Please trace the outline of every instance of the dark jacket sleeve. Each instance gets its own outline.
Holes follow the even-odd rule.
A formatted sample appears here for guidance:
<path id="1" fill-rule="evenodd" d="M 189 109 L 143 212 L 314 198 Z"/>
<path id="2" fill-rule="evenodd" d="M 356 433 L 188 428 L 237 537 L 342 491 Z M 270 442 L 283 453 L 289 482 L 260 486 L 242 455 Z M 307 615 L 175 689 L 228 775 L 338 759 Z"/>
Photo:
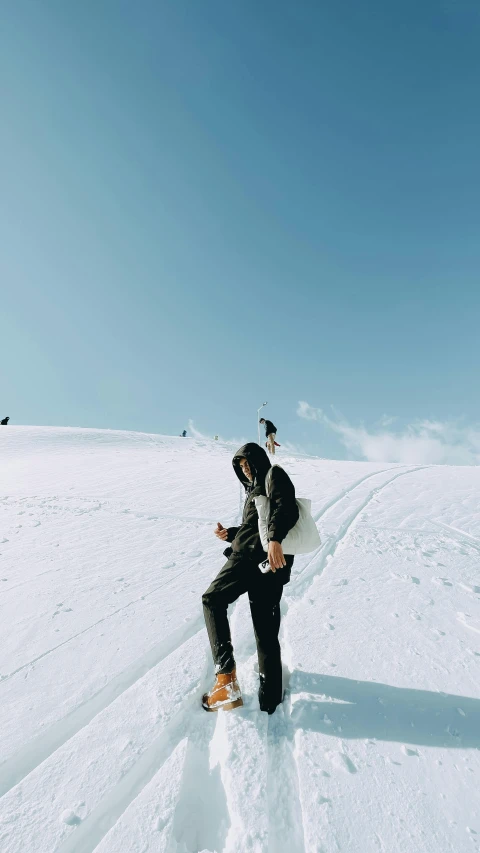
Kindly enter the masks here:
<path id="1" fill-rule="evenodd" d="M 228 530 L 228 534 L 227 541 L 229 542 L 233 542 L 239 529 L 239 527 L 231 527 L 226 530 Z"/>
<path id="2" fill-rule="evenodd" d="M 268 528 L 268 537 L 269 541 L 273 540 L 281 543 L 288 533 L 298 521 L 299 513 L 295 496 L 295 488 L 287 473 L 282 468 L 274 467 L 272 473 L 270 499 L 270 516 Z"/>

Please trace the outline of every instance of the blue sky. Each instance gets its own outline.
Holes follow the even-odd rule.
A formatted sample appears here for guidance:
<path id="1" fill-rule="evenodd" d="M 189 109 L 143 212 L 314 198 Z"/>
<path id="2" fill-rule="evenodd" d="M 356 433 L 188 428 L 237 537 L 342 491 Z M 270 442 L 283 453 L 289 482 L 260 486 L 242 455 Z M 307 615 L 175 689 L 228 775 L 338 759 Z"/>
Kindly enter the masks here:
<path id="1" fill-rule="evenodd" d="M 3 6 L 0 38 L 2 105 L 0 222 L 1 332 L 2 342 L 0 409 L 16 423 L 110 427 L 178 434 L 191 418 L 201 432 L 229 437 L 255 435 L 255 410 L 265 398 L 282 438 L 320 455 L 362 457 L 331 423 L 346 423 L 373 431 L 408 431 L 417 423 L 456 424 L 468 431 L 479 422 L 480 114 L 480 8 L 475 0 L 404 2 L 258 2 L 127 0 L 20 0 Z M 299 400 L 312 407 L 297 415 Z"/>

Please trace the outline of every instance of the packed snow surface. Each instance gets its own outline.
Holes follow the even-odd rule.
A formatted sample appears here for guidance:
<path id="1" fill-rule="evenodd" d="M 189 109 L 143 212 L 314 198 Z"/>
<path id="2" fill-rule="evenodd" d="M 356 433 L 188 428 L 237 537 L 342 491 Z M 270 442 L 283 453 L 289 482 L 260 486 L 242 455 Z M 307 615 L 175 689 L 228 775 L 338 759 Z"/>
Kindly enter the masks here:
<path id="1" fill-rule="evenodd" d="M 255 643 L 245 596 L 230 611 L 244 708 L 208 715 L 200 707 L 201 692 L 212 684 L 213 671 L 201 609 L 201 595 L 224 562 L 222 544 L 213 536 L 214 525 L 238 522 L 243 497 L 230 461 L 235 448 L 221 443 L 125 432 L 8 426 L 0 431 L 1 477 L 0 518 L 0 848 L 3 853 L 293 853 L 460 853 L 479 849 L 480 836 L 480 468 L 400 465 L 332 461 L 279 453 L 277 459 L 293 478 L 298 496 L 310 498 L 323 543 L 315 553 L 297 559 L 283 599 L 282 640 L 286 699 L 271 718 L 258 710 Z"/>

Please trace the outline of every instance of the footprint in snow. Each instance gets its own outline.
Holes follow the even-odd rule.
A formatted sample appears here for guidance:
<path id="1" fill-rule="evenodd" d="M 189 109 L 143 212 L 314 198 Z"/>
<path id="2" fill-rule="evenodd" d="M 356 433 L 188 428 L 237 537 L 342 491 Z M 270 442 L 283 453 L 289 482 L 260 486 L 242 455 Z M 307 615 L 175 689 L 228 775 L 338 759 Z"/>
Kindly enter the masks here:
<path id="1" fill-rule="evenodd" d="M 476 620 L 469 614 L 461 612 L 457 612 L 456 616 L 458 621 L 466 627 L 475 632 L 480 634 L 480 621 Z"/>
<path id="2" fill-rule="evenodd" d="M 67 825 L 71 826 L 75 826 L 81 824 L 81 819 L 73 810 L 67 809 L 60 815 L 60 820 Z"/>
<path id="3" fill-rule="evenodd" d="M 356 767 L 349 757 L 345 754 L 344 753 L 340 753 L 341 758 L 347 771 L 352 774 L 354 774 L 358 772 L 357 768 Z"/>
<path id="4" fill-rule="evenodd" d="M 414 611 L 410 611 L 410 617 L 415 620 L 417 621 L 421 621 L 422 619 L 422 617 L 418 612 Z"/>
<path id="5" fill-rule="evenodd" d="M 471 586 L 461 583 L 457 584 L 466 592 L 476 594 L 480 594 L 480 586 L 475 585 Z"/>
<path id="6" fill-rule="evenodd" d="M 391 572 L 391 577 L 406 582 L 410 582 L 416 584 L 420 584 L 420 579 L 414 576 L 404 574 L 400 574 L 395 572 Z"/>
<path id="7" fill-rule="evenodd" d="M 402 751 L 406 756 L 413 757 L 420 757 L 420 752 L 416 749 L 408 748 L 406 745 L 402 746 Z"/>
<path id="8" fill-rule="evenodd" d="M 348 756 L 343 752 L 334 753 L 330 751 L 326 751 L 325 755 L 331 762 L 336 768 L 346 770 L 350 773 L 354 774 L 358 772 L 357 768 Z"/>
<path id="9" fill-rule="evenodd" d="M 53 614 L 52 618 L 53 618 L 61 613 L 60 612 L 66 613 L 71 612 L 73 612 L 72 608 L 63 606 L 63 604 L 57 604 L 56 607 L 61 609 L 56 610 Z"/>

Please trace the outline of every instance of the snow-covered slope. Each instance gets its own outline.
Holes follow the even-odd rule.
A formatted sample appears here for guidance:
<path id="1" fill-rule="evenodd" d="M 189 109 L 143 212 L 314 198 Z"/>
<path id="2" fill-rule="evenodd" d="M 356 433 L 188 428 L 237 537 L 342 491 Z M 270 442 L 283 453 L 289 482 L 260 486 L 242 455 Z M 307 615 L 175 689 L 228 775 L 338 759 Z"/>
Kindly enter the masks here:
<path id="1" fill-rule="evenodd" d="M 0 572 L 0 849 L 6 853 L 244 853 L 351 853 L 441 853 L 477 850 L 480 840 L 480 468 L 393 466 L 338 462 L 284 455 L 277 457 L 293 478 L 299 496 L 310 496 L 323 541 L 318 553 L 297 559 L 283 602 L 282 640 L 284 651 L 286 702 L 271 718 L 257 710 L 255 649 L 247 601 L 241 599 L 232 610 L 231 618 L 245 708 L 211 716 L 199 709 L 202 690 L 210 684 L 213 673 L 201 611 L 201 595 L 223 563 L 222 546 L 211 533 L 216 522 L 233 523 L 238 517 L 242 497 L 230 463 L 233 448 L 214 442 L 95 430 L 9 427 L 1 430 Z"/>

